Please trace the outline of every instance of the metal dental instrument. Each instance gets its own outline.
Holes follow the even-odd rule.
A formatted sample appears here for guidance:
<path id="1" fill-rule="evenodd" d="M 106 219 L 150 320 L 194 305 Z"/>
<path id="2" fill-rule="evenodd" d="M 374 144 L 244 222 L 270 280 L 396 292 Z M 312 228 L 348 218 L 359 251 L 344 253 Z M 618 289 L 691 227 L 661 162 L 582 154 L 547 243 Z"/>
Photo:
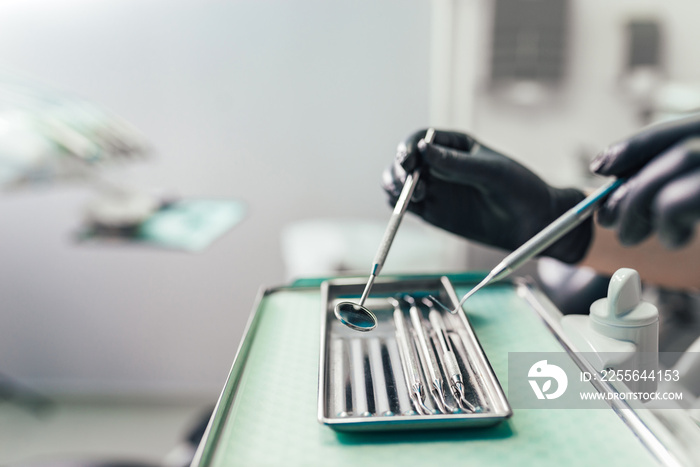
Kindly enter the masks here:
<path id="1" fill-rule="evenodd" d="M 582 222 L 594 212 L 610 194 L 627 180 L 621 179 L 616 179 L 604 185 L 562 215 L 502 260 L 482 281 L 463 296 L 458 305 L 451 313 L 456 313 L 466 300 L 479 290 L 490 283 L 505 278 L 532 258 L 554 243 Z"/>
<path id="2" fill-rule="evenodd" d="M 401 222 L 420 177 L 420 170 L 416 169 L 412 173 L 408 174 L 376 254 L 373 261 L 369 278 L 358 304 L 350 302 L 339 302 L 334 309 L 335 316 L 344 324 L 354 330 L 365 332 L 370 331 L 376 327 L 377 321 L 376 316 L 368 309 L 364 305 L 376 278 L 383 266 Z M 426 143 L 431 143 L 434 137 L 435 132 L 434 128 L 429 128 L 423 139 Z"/>
<path id="3" fill-rule="evenodd" d="M 465 375 L 470 382 L 470 385 L 474 392 L 476 399 L 476 412 L 489 411 L 489 402 L 490 398 L 485 394 L 484 389 L 481 385 L 479 377 L 475 374 L 470 361 L 469 353 L 466 349 L 465 345 L 461 336 L 457 333 L 450 331 L 448 334 L 453 345 L 454 352 L 459 355 L 464 367 Z"/>
<path id="4" fill-rule="evenodd" d="M 454 351 L 458 354 L 463 365 L 464 374 L 469 381 L 477 400 L 477 412 L 488 411 L 490 397 L 486 395 L 483 388 L 480 383 L 483 379 L 481 374 L 477 375 L 470 359 L 470 353 L 475 350 L 472 348 L 468 349 L 471 343 L 471 340 L 465 330 L 457 315 L 446 315 L 447 319 L 451 321 L 453 331 L 448 332 L 449 337 Z"/>
<path id="5" fill-rule="evenodd" d="M 414 298 L 410 296 L 403 297 L 410 304 L 410 315 L 412 324 L 415 331 L 423 358 L 422 359 L 427 370 L 426 375 L 430 380 L 431 386 L 431 393 L 441 412 L 446 413 L 452 413 L 456 410 L 448 405 L 445 398 L 444 387 L 444 381 L 438 367 L 438 363 L 423 325 L 423 321 L 422 314 Z"/>
<path id="6" fill-rule="evenodd" d="M 390 299 L 395 309 L 394 314 L 394 318 L 396 329 L 396 336 L 405 377 L 411 399 L 417 412 L 424 415 L 431 415 L 433 411 L 425 405 L 425 394 L 420 376 L 420 371 L 413 352 L 409 346 L 411 337 L 406 326 L 405 319 L 398 300 Z"/>
<path id="7" fill-rule="evenodd" d="M 463 379 L 456 357 L 448 339 L 446 327 L 441 315 L 435 308 L 433 300 L 423 299 L 423 301 L 429 308 L 429 320 L 435 331 L 440 348 L 442 352 L 442 361 L 445 374 L 449 376 L 450 380 L 450 388 L 455 399 L 460 407 L 470 411 L 475 412 L 476 408 L 466 399 Z"/>

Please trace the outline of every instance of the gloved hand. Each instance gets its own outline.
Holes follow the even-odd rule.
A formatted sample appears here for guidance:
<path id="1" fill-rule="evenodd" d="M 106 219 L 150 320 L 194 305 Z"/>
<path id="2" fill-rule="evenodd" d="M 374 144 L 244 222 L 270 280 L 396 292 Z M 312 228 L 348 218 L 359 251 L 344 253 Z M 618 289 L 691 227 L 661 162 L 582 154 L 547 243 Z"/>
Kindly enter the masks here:
<path id="1" fill-rule="evenodd" d="M 614 175 L 620 177 L 629 177 L 628 181 L 612 194 L 598 212 L 598 221 L 602 226 L 617 228 L 620 242 L 626 245 L 635 245 L 657 231 L 660 241 L 671 249 L 685 245 L 692 237 L 695 223 L 700 217 L 700 114 L 689 117 L 650 126 L 631 137 L 609 147 L 598 155 L 591 164 L 591 171 L 601 175 Z"/>
<path id="2" fill-rule="evenodd" d="M 383 187 L 390 197 L 390 203 L 395 204 L 408 172 L 421 168 L 421 178 L 408 209 L 434 225 L 477 242 L 513 251 L 585 197 L 583 193 L 574 189 L 560 189 L 549 186 L 536 175 L 515 161 L 481 144 L 466 134 L 437 130 L 431 144 L 421 141 L 425 134 L 423 130 L 415 133 L 399 145 L 395 162 L 383 173 Z M 592 223 L 589 219 L 541 253 L 569 263 L 579 262 L 585 254 L 592 238 Z"/>

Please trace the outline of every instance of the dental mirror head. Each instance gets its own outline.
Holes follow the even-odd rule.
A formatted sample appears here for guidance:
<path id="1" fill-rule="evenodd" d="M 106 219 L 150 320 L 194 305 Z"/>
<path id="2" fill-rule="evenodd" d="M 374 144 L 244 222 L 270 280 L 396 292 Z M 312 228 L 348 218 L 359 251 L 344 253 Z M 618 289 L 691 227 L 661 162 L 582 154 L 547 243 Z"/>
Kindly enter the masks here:
<path id="1" fill-rule="evenodd" d="M 349 302 L 339 302 L 334 309 L 334 313 L 337 319 L 346 326 L 354 330 L 362 332 L 367 332 L 373 330 L 377 324 L 377 319 L 374 313 L 365 307 L 355 303 Z"/>

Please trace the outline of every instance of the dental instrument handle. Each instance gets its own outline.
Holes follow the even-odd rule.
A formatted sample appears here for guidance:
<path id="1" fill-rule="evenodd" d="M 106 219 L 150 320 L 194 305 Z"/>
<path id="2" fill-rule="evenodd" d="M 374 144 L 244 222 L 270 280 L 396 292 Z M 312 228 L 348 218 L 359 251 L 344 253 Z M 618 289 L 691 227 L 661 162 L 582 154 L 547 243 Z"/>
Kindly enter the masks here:
<path id="1" fill-rule="evenodd" d="M 569 232 L 590 216 L 614 190 L 618 188 L 624 181 L 618 178 L 601 187 L 562 215 L 505 258 L 502 262 L 499 273 L 493 279 L 498 280 L 504 277 L 544 250 Z"/>
<path id="2" fill-rule="evenodd" d="M 400 351 L 400 355 L 404 356 L 405 371 L 407 382 L 410 390 L 422 394 L 422 383 L 419 374 L 419 367 L 410 348 L 410 336 L 406 327 L 402 311 L 399 309 L 394 310 L 394 318 L 396 329 L 397 341 Z"/>
<path id="3" fill-rule="evenodd" d="M 381 267 L 377 268 L 376 267 L 377 272 L 375 273 L 375 266 L 377 265 L 373 265 L 373 270 L 369 277 L 368 281 L 364 289 L 360 299 L 359 304 L 361 306 L 363 306 L 367 298 L 378 273 L 378 270 Z"/>
<path id="4" fill-rule="evenodd" d="M 489 283 L 503 279 L 519 268 L 529 260 L 544 250 L 565 235 L 591 215 L 603 202 L 610 194 L 627 180 L 621 179 L 616 179 L 604 185 L 566 212 L 506 257 L 474 288 L 464 295 L 456 309 L 460 308 L 463 303 L 474 293 Z"/>
<path id="5" fill-rule="evenodd" d="M 403 188 L 397 201 L 381 242 L 374 258 L 373 265 L 372 274 L 378 274 L 383 266 L 408 205 L 420 177 L 420 172 L 417 170 L 407 176 Z"/>
<path id="6" fill-rule="evenodd" d="M 409 333 L 399 301 L 393 298 L 389 298 L 389 300 L 395 308 L 393 315 L 396 329 L 396 338 L 405 379 L 409 392 L 409 396 L 418 414 L 429 415 L 433 412 L 425 404 L 425 394 L 420 375 L 420 369 L 417 360 L 417 355 L 414 354 L 411 337 Z"/>
<path id="7" fill-rule="evenodd" d="M 442 378 L 439 374 L 437 368 L 437 362 L 434 358 L 434 356 L 429 350 L 429 346 L 428 339 L 423 326 L 420 312 L 416 305 L 411 305 L 410 310 L 410 315 L 414 330 L 418 339 L 419 346 L 424 358 L 427 370 L 427 374 L 434 385 L 441 384 Z"/>
<path id="8" fill-rule="evenodd" d="M 388 224 L 378 249 L 373 260 L 369 279 L 360 300 L 359 305 L 363 306 L 373 284 L 374 280 L 383 267 L 388 254 L 403 217 L 417 185 L 420 177 L 420 170 L 417 169 L 407 176 L 399 197 L 396 203 Z M 431 143 L 434 137 L 435 129 L 429 128 L 423 140 L 427 143 Z"/>
<path id="9" fill-rule="evenodd" d="M 445 353 L 450 351 L 447 340 L 445 332 L 446 332 L 443 320 L 438 311 L 432 308 L 429 312 L 429 320 L 432 326 L 436 333 L 441 348 L 444 354 Z"/>
<path id="10" fill-rule="evenodd" d="M 450 407 L 447 403 L 444 392 L 444 382 L 438 366 L 437 356 L 434 353 L 424 326 L 423 325 L 422 315 L 415 300 L 411 297 L 404 297 L 410 303 L 410 315 L 417 340 L 424 367 L 426 378 L 430 378 L 432 396 L 441 412 L 446 413 L 450 413 L 454 412 L 454 408 Z"/>
<path id="11" fill-rule="evenodd" d="M 455 354 L 451 349 L 447 341 L 446 328 L 441 316 L 437 310 L 431 309 L 429 313 L 429 320 L 435 331 L 442 351 L 442 359 L 444 366 L 446 372 L 453 384 L 463 384 L 462 376 Z"/>
<path id="12" fill-rule="evenodd" d="M 405 183 L 399 198 L 396 204 L 372 264 L 372 269 L 367 283 L 358 304 L 363 307 L 365 301 L 368 296 L 376 277 L 380 272 L 384 264 L 409 202 L 415 190 L 420 174 L 421 173 L 417 170 L 407 176 Z"/>

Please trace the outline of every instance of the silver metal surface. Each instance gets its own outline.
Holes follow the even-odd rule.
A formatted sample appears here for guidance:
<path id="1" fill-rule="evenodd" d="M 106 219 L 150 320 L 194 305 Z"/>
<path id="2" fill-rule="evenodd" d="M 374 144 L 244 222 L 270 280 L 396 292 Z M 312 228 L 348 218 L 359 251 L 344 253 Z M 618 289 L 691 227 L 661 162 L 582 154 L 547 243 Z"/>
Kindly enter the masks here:
<path id="1" fill-rule="evenodd" d="M 374 273 L 370 274 L 369 278 L 361 297 L 359 303 L 360 306 L 364 306 L 366 300 L 369 295 L 370 292 L 376 278 L 376 274 L 378 274 L 378 269 L 376 273 Z"/>
<path id="2" fill-rule="evenodd" d="M 348 366 L 346 363 L 346 353 L 344 347 L 344 339 L 336 338 L 330 342 L 330 360 L 332 363 L 330 369 L 330 374 L 335 386 L 340 388 L 346 386 L 349 380 L 349 375 L 347 374 Z M 336 391 L 333 395 L 332 405 L 334 413 L 339 417 L 346 417 L 349 415 L 348 410 L 348 406 L 346 398 L 346 391 Z"/>
<path id="3" fill-rule="evenodd" d="M 401 298 L 408 295 L 420 300 L 429 295 L 433 295 L 454 306 L 458 301 L 448 278 L 397 280 L 382 277 L 374 283 L 372 297 L 367 299 L 377 319 L 376 329 L 370 334 L 353 332 L 335 319 L 334 308 L 338 303 L 352 302 L 363 293 L 366 284 L 360 279 L 340 279 L 326 282 L 322 287 L 324 300 L 322 322 L 321 355 L 319 373 L 319 421 L 338 431 L 355 431 L 423 429 L 493 425 L 509 417 L 512 413 L 501 388 L 467 320 L 433 307 L 443 321 L 436 330 L 423 314 L 425 310 L 420 303 L 414 303 L 413 312 Z M 458 387 L 458 374 L 463 376 L 461 393 L 451 388 Z M 455 339 L 460 341 L 459 353 L 454 343 Z M 439 342 L 438 334 L 442 334 L 443 342 Z M 466 367 L 475 369 L 467 374 Z M 339 355 L 341 347 L 346 355 Z M 341 364 L 340 370 L 332 367 Z"/>
<path id="4" fill-rule="evenodd" d="M 367 380 L 365 376 L 365 356 L 363 346 L 363 340 L 354 337 L 350 342 L 352 389 L 353 414 L 365 417 L 373 415 L 370 411 L 367 396 Z"/>
<path id="5" fill-rule="evenodd" d="M 373 391 L 375 399 L 375 412 L 379 415 L 386 416 L 390 416 L 394 415 L 391 409 L 388 394 L 388 388 L 386 380 L 386 372 L 382 357 L 382 343 L 379 338 L 374 337 L 367 340 L 368 348 L 369 360 L 371 371 L 373 387 Z"/>
<path id="6" fill-rule="evenodd" d="M 393 395 L 395 396 L 398 407 L 398 413 L 405 415 L 417 415 L 408 396 L 408 388 L 402 372 L 402 364 L 398 346 L 396 339 L 387 338 L 386 346 L 389 359 L 389 364 L 391 372 L 391 378 L 393 382 Z"/>

